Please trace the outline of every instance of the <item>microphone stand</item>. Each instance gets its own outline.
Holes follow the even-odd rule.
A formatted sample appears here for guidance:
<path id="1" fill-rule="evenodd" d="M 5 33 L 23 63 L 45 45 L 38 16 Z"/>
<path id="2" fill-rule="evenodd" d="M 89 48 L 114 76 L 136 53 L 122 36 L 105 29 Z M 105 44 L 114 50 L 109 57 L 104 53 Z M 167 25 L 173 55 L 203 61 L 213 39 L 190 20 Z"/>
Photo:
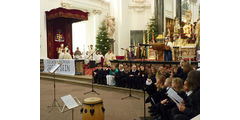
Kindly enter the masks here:
<path id="1" fill-rule="evenodd" d="M 93 81 L 94 77 L 92 77 L 92 86 L 91 84 L 92 90 L 83 94 L 85 95 L 91 93 L 93 93 L 91 92 L 98 94 L 96 95 L 101 95 L 95 91 L 93 87 L 94 79 Z M 89 67 L 91 67 L 92 74 L 93 72 L 94 67 L 92 67 L 96 65 L 95 64 L 94 62 L 93 65 L 90 65 L 90 61 L 89 63 Z M 93 54 L 97 51 L 95 50 L 87 59 L 91 57 L 92 57 L 93 60 Z"/>
<path id="2" fill-rule="evenodd" d="M 129 79 L 130 84 L 129 82 L 129 89 L 130 87 L 129 91 L 129 95 L 125 97 L 121 98 L 121 100 L 123 100 L 127 98 L 132 98 L 130 97 L 140 100 L 140 98 L 134 96 L 133 97 L 131 93 L 132 85 L 132 80 L 134 79 Z M 130 65 L 132 65 L 131 60 L 130 61 Z"/>
<path id="3" fill-rule="evenodd" d="M 143 90 L 144 91 L 144 117 L 143 120 L 148 120 L 146 119 L 146 103 L 145 103 L 145 99 L 146 99 L 146 93 L 145 92 L 146 92 L 146 85 L 144 85 Z M 146 49 L 149 46 L 152 46 L 148 44 L 140 44 L 140 45 L 142 47 L 142 46 L 145 46 L 145 49 L 144 50 L 145 50 L 145 56 L 144 57 L 141 55 L 141 63 L 142 65 L 144 64 L 144 68 L 145 68 L 145 64 L 144 64 L 143 60 L 145 60 L 146 57 Z M 140 53 L 141 54 L 141 53 Z"/>

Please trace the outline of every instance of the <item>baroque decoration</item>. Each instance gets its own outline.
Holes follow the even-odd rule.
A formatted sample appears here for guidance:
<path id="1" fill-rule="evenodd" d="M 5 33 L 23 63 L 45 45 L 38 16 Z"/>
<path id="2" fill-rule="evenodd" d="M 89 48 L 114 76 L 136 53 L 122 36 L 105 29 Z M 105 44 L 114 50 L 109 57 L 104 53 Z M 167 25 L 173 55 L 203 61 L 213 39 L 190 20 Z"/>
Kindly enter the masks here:
<path id="1" fill-rule="evenodd" d="M 151 4 L 150 3 L 146 3 L 146 0 L 132 0 L 132 3 L 129 4 L 129 8 L 133 8 L 136 12 L 142 12 L 146 9 L 151 8 Z"/>

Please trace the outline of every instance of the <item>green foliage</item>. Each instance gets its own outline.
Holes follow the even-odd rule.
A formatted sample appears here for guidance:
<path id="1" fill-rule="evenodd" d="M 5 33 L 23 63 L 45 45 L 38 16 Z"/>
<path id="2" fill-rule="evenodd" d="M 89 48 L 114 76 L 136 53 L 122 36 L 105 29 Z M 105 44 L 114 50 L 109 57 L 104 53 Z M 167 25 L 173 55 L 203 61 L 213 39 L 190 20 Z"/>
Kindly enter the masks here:
<path id="1" fill-rule="evenodd" d="M 110 38 L 109 40 L 108 34 L 106 30 L 106 25 L 105 27 L 104 20 L 99 28 L 98 33 L 96 39 L 96 44 L 95 46 L 96 50 L 102 52 L 103 56 L 104 55 L 106 54 L 109 49 L 110 51 L 111 45 L 111 44 L 112 40 Z"/>
<path id="2" fill-rule="evenodd" d="M 158 29 L 156 21 L 156 18 L 154 17 L 150 19 L 150 22 L 147 29 L 148 29 L 149 33 L 149 41 L 152 41 L 152 32 L 154 36 L 154 40 L 156 40 L 156 38 L 158 35 Z M 146 35 L 147 37 L 147 34 Z"/>

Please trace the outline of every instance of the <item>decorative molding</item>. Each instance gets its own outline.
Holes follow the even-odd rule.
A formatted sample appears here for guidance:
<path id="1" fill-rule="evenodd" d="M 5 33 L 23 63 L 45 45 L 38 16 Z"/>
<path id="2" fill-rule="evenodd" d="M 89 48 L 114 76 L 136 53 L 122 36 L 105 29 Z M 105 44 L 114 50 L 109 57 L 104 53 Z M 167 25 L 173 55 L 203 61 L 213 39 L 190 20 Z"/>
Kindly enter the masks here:
<path id="1" fill-rule="evenodd" d="M 146 0 L 132 0 L 132 3 L 131 3 L 127 6 L 131 9 L 133 9 L 137 12 L 142 12 L 146 10 L 144 9 L 148 9 L 151 8 L 151 4 L 150 3 L 146 3 Z"/>
<path id="2" fill-rule="evenodd" d="M 173 15 L 173 11 L 166 10 L 164 11 L 165 13 L 164 12 L 165 16 L 166 17 L 173 19 L 174 19 Z"/>
<path id="3" fill-rule="evenodd" d="M 109 3 L 103 0 L 87 0 L 89 1 L 85 0 L 61 0 L 61 5 L 63 8 L 70 9 L 76 9 L 86 12 L 90 13 L 89 14 L 89 15 L 93 13 L 94 14 L 101 14 L 103 10 L 104 11 L 108 11 L 109 7 Z"/>
<path id="4" fill-rule="evenodd" d="M 101 15 L 102 13 L 102 11 L 100 10 L 94 10 L 91 12 L 95 15 Z"/>

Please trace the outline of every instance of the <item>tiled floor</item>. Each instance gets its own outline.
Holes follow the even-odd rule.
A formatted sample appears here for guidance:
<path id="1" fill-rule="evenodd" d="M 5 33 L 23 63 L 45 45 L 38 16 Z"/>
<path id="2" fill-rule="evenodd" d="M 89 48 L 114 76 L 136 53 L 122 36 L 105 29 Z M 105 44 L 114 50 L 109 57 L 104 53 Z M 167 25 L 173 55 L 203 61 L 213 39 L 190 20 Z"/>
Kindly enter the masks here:
<path id="1" fill-rule="evenodd" d="M 82 86 L 77 84 L 73 84 L 61 82 L 56 82 L 56 97 L 60 104 L 63 104 L 61 100 L 60 101 L 60 97 L 65 95 L 70 94 L 74 97 L 79 97 L 81 102 L 86 98 L 95 96 L 99 97 L 103 99 L 103 104 L 106 110 L 105 113 L 105 120 L 139 120 L 139 117 L 142 117 L 144 112 L 143 109 L 143 93 L 133 93 L 133 95 L 140 98 L 140 100 L 135 100 L 137 99 L 130 98 L 123 100 L 121 100 L 121 98 L 127 96 L 129 92 L 108 88 L 95 88 L 95 90 L 101 95 L 97 95 L 93 93 L 91 93 L 86 95 L 82 94 L 91 90 L 91 87 Z M 53 81 L 52 81 L 41 79 L 40 82 L 40 114 L 41 120 L 71 120 L 72 115 L 70 111 L 64 113 L 60 113 L 57 109 L 49 113 L 49 108 L 46 106 L 51 105 L 51 104 L 53 100 Z M 80 107 L 75 109 L 74 118 L 75 116 L 74 120 L 79 120 L 81 119 L 80 112 Z M 149 116 L 148 112 L 146 112 L 147 116 Z"/>

